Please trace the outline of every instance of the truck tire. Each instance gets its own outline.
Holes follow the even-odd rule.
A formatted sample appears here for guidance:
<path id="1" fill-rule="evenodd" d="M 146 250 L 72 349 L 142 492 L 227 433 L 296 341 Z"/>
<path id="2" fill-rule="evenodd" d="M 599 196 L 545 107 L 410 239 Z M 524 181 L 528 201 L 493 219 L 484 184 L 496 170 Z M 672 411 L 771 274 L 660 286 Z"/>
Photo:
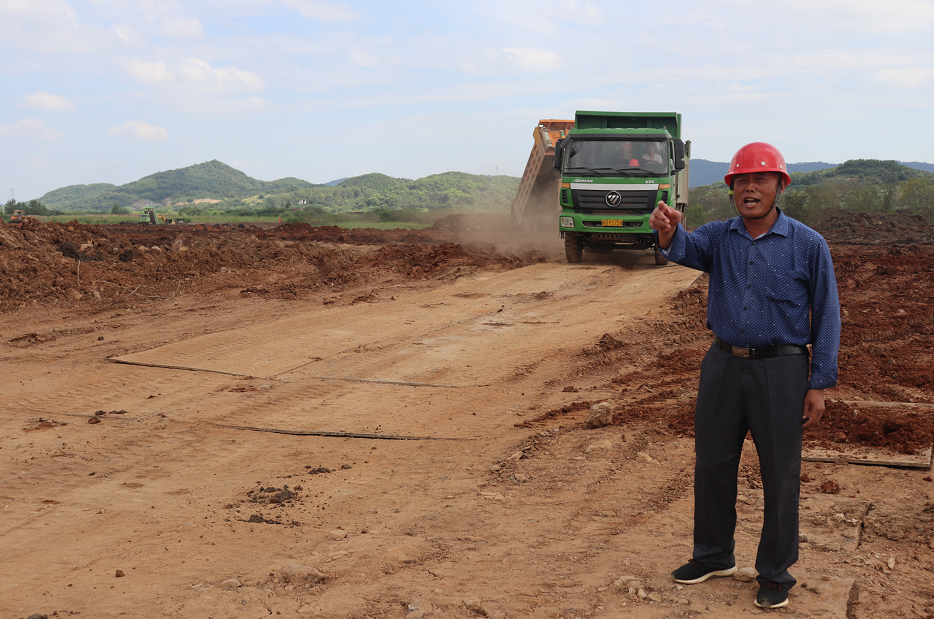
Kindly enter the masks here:
<path id="1" fill-rule="evenodd" d="M 582 262 L 583 244 L 583 239 L 575 233 L 565 233 L 565 237 L 564 241 L 567 260 L 569 264 L 574 264 Z"/>
<path id="2" fill-rule="evenodd" d="M 655 246 L 654 249 L 655 264 L 661 266 L 667 265 L 669 261 L 665 256 L 661 254 L 661 252 L 657 246 Z"/>

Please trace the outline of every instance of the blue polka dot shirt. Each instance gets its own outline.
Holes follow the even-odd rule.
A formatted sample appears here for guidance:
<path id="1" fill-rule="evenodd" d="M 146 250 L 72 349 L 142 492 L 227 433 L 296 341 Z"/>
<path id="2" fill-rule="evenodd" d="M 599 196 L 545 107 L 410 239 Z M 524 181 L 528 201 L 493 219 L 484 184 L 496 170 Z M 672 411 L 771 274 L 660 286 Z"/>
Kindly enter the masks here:
<path id="1" fill-rule="evenodd" d="M 736 347 L 753 347 L 775 345 L 812 345 L 810 389 L 832 388 L 837 382 L 837 360 L 841 328 L 839 300 L 832 260 L 827 242 L 817 232 L 782 213 L 780 209 L 778 219 L 766 234 L 755 240 L 749 235 L 740 217 L 708 223 L 689 234 L 679 224 L 668 250 L 661 251 L 669 260 L 710 274 L 707 327 L 724 341 Z"/>

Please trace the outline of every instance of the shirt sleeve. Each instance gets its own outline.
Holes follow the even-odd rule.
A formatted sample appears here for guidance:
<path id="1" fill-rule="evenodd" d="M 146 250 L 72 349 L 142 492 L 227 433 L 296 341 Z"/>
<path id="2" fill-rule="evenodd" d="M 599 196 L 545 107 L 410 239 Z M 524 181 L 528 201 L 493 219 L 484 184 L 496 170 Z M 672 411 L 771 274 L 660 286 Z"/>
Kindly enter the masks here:
<path id="1" fill-rule="evenodd" d="M 838 354 L 841 331 L 840 306 L 836 279 L 829 247 L 824 239 L 820 238 L 817 242 L 816 254 L 811 262 L 811 332 L 812 356 L 809 389 L 824 389 L 836 386 L 838 375 Z"/>
<path id="2" fill-rule="evenodd" d="M 674 234 L 670 247 L 666 250 L 660 250 L 662 254 L 672 262 L 709 273 L 711 270 L 715 245 L 714 240 L 722 231 L 725 222 L 716 221 L 704 225 L 688 234 L 679 222 Z M 658 232 L 655 232 L 656 243 L 658 240 Z"/>

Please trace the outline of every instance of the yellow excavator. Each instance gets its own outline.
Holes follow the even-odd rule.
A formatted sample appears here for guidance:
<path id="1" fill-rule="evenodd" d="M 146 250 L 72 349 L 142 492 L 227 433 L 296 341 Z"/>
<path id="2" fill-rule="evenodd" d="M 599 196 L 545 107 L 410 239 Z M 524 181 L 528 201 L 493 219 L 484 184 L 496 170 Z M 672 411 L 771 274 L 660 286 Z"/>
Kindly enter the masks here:
<path id="1" fill-rule="evenodd" d="M 21 227 L 23 223 L 28 217 L 23 210 L 14 210 L 11 215 L 9 223 L 10 227 L 11 226 Z"/>

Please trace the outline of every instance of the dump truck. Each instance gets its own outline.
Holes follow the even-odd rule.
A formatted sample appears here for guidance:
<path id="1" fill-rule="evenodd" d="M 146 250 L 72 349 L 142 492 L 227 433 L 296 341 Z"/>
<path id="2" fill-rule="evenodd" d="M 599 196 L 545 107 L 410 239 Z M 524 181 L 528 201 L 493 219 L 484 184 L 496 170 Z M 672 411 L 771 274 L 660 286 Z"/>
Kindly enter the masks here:
<path id="1" fill-rule="evenodd" d="M 654 250 L 656 265 L 668 264 L 657 248 L 648 220 L 657 203 L 662 201 L 684 213 L 688 204 L 688 179 L 690 143 L 681 139 L 681 115 L 673 112 L 617 112 L 577 111 L 572 125 L 569 121 L 541 120 L 535 131 L 535 144 L 512 207 L 513 219 L 526 232 L 533 232 L 544 226 L 554 225 L 563 239 L 568 263 L 581 262 L 583 252 L 606 253 L 621 249 Z"/>

